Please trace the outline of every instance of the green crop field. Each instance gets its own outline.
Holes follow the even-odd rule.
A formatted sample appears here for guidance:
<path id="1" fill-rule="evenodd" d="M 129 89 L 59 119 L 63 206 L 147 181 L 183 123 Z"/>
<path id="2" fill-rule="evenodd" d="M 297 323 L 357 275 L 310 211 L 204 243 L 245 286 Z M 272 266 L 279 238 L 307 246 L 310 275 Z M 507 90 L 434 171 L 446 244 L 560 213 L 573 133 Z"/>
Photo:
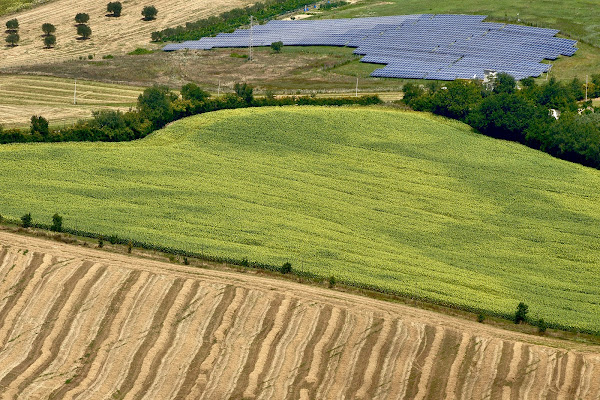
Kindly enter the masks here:
<path id="1" fill-rule="evenodd" d="M 16 218 L 30 211 L 35 221 L 49 223 L 54 212 L 63 215 L 65 226 L 222 256 L 274 264 L 290 261 L 293 267 L 343 281 L 504 315 L 512 313 L 520 300 L 529 304 L 532 318 L 600 333 L 600 271 L 597 257 L 600 246 L 600 172 L 557 159 L 515 143 L 499 141 L 473 133 L 467 125 L 425 114 L 378 108 L 346 108 L 286 107 L 220 111 L 181 120 L 143 140 L 125 143 L 83 143 L 0 145 L 0 214 Z"/>
<path id="2" fill-rule="evenodd" d="M 15 12 L 25 8 L 48 2 L 50 0 L 0 0 L 0 15 L 3 15 L 9 13 Z"/>

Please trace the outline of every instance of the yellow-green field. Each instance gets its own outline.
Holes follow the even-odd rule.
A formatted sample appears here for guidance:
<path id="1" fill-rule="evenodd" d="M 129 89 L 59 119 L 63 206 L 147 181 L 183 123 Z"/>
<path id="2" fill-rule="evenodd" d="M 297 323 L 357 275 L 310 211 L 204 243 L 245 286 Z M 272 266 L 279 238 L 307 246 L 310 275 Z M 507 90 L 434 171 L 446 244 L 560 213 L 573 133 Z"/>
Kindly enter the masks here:
<path id="1" fill-rule="evenodd" d="M 570 163 L 514 143 L 495 140 L 472 132 L 468 126 L 431 115 L 378 108 L 349 108 L 287 107 L 221 111 L 181 120 L 143 140 L 125 143 L 85 143 L 0 145 L 0 214 L 16 218 L 30 211 L 35 221 L 49 223 L 54 212 L 63 215 L 65 226 L 221 256 L 280 265 L 289 260 L 294 268 L 306 270 L 342 281 L 504 315 L 513 313 L 519 301 L 529 304 L 532 319 L 542 318 L 553 324 L 600 333 L 600 271 L 597 263 L 600 246 L 600 172 Z"/>
<path id="2" fill-rule="evenodd" d="M 127 109 L 136 105 L 137 98 L 144 88 L 139 87 L 111 84 L 82 80 L 78 80 L 76 86 L 76 104 L 74 104 L 75 86 L 75 80 L 42 76 L 0 75 L 0 124 L 7 126 L 19 126 L 27 124 L 32 115 L 41 115 L 49 119 L 51 123 L 64 123 L 90 117 L 93 110 L 108 109 Z"/>

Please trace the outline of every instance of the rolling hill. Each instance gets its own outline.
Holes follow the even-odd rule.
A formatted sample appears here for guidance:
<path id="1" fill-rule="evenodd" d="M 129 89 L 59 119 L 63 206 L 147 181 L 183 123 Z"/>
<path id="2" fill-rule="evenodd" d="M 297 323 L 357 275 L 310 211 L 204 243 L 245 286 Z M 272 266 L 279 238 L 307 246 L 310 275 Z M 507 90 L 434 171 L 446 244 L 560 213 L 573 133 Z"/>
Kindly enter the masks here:
<path id="1" fill-rule="evenodd" d="M 294 268 L 355 285 L 508 317 L 522 300 L 529 305 L 533 322 L 542 317 L 552 325 L 591 332 L 600 332 L 597 254 L 600 244 L 600 172 L 565 162 L 517 144 L 495 140 L 475 134 L 467 125 L 423 114 L 379 108 L 285 107 L 221 111 L 180 120 L 140 141 L 125 143 L 82 143 L 11 145 L 0 146 L 0 214 L 16 218 L 30 211 L 35 221 L 50 222 L 54 212 L 63 215 L 65 226 L 154 243 L 195 252 L 280 265 L 289 260 Z"/>

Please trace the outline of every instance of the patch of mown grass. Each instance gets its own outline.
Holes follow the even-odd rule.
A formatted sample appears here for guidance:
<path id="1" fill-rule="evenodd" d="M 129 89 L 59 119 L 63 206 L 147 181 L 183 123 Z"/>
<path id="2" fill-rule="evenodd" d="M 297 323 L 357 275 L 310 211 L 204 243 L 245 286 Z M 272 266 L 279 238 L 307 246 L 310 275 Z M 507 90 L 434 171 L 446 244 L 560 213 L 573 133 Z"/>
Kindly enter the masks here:
<path id="1" fill-rule="evenodd" d="M 64 218 L 64 226 L 197 252 L 278 265 L 288 261 L 322 277 L 335 276 L 336 284 L 351 284 L 485 312 L 485 316 L 510 315 L 521 300 L 529 305 L 532 319 L 542 318 L 551 325 L 600 332 L 600 317 L 597 311 L 600 275 L 596 263 L 600 233 L 600 173 L 516 144 L 474 134 L 467 125 L 425 114 L 376 108 L 285 107 L 220 111 L 181 120 L 143 140 L 126 143 L 85 143 L 0 145 L 0 212 L 12 219 L 31 211 L 34 221 L 49 221 L 56 211 Z"/>

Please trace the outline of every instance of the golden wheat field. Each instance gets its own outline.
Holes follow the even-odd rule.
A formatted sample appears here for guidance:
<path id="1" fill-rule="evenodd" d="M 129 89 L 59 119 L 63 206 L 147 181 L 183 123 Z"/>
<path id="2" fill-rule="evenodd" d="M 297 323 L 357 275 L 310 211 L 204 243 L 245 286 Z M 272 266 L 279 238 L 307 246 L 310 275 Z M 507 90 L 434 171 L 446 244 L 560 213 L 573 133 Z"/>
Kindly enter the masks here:
<path id="1" fill-rule="evenodd" d="M 124 54 L 137 48 L 149 46 L 151 32 L 180 25 L 252 3 L 248 0 L 201 0 L 197 1 L 175 0 L 159 0 L 150 2 L 139 0 L 124 1 L 122 14 L 119 18 L 107 17 L 107 0 L 92 0 L 84 2 L 73 0 L 58 0 L 10 15 L 6 15 L 0 18 L 0 27 L 8 20 L 16 17 L 19 22 L 19 34 L 21 38 L 19 45 L 13 48 L 4 46 L 0 47 L 0 67 L 30 65 L 34 63 L 45 63 L 76 59 L 92 54 L 96 59 L 108 55 Z M 74 18 L 77 13 L 88 13 L 90 18 L 88 25 L 93 30 L 89 40 L 78 40 Z M 41 27 L 46 22 L 56 25 L 57 46 L 53 49 L 44 49 Z M 141 13 L 143 7 L 152 4 L 159 10 L 155 21 L 143 21 Z"/>
<path id="2" fill-rule="evenodd" d="M 478 398 L 597 399 L 600 394 L 600 348 L 515 333 L 402 305 L 382 302 L 328 289 L 252 275 L 188 267 L 0 232 L 0 289 L 5 296 L 0 300 L 0 390 L 3 399 L 59 398 L 64 399 L 335 399 L 469 399 Z"/>

